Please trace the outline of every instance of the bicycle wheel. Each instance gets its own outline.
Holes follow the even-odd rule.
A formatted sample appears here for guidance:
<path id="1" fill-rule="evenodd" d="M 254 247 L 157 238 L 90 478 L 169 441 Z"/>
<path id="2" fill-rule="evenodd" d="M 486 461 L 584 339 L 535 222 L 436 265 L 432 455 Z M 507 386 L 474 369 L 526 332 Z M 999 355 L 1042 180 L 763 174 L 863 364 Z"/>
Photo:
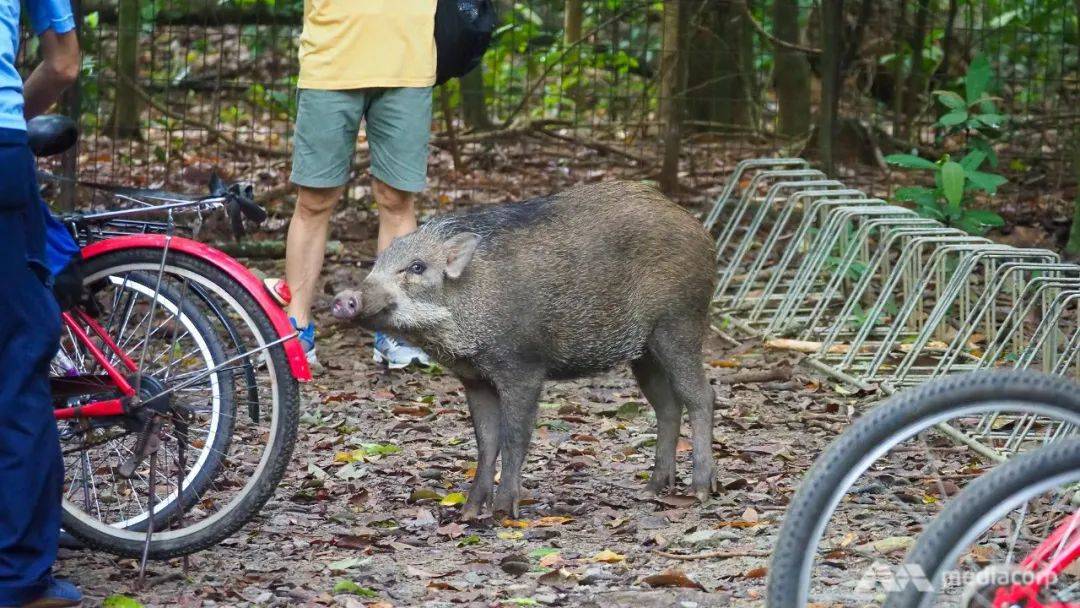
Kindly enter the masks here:
<path id="1" fill-rule="evenodd" d="M 233 360 L 235 416 L 228 451 L 216 476 L 202 491 L 198 502 L 184 514 L 183 520 L 152 534 L 150 557 L 165 558 L 188 554 L 218 544 L 251 519 L 272 495 L 288 464 L 296 438 L 299 413 L 299 389 L 291 374 L 282 344 L 268 345 L 279 340 L 269 317 L 240 283 L 219 269 L 191 255 L 173 250 L 163 257 L 162 249 L 130 249 L 110 252 L 88 260 L 84 268 L 86 285 L 92 292 L 109 283 L 134 274 L 158 276 L 160 270 L 162 282 L 210 319 L 217 335 L 225 341 L 225 360 Z M 90 545 L 119 555 L 136 556 L 143 550 L 144 534 L 88 521 L 97 534 Z M 89 537 L 71 530 L 84 539 Z"/>
<path id="2" fill-rule="evenodd" d="M 1077 484 L 1080 480 L 1080 441 L 1069 439 L 1017 457 L 970 484 L 925 530 L 905 560 L 905 573 L 925 575 L 920 585 L 908 584 L 888 595 L 885 608 L 928 608 L 932 606 L 962 606 L 966 608 L 992 608 L 998 590 L 1032 582 L 1036 570 L 1057 559 L 1067 563 L 1066 552 L 1080 541 L 1080 519 L 1073 516 L 1078 507 Z M 1076 571 L 1066 567 L 1039 590 L 1036 598 L 1008 601 L 1005 605 L 1045 605 L 1080 606 L 1080 585 Z M 1049 538 L 1056 529 L 1062 533 L 1044 546 L 1047 554 L 1025 566 L 1021 561 Z M 893 579 L 890 586 L 901 582 Z"/>
<path id="3" fill-rule="evenodd" d="M 769 569 L 767 603 L 778 608 L 801 608 L 812 602 L 828 605 L 860 606 L 874 600 L 857 590 L 859 580 L 880 560 L 895 564 L 912 541 L 911 532 L 920 530 L 966 482 L 997 462 L 984 454 L 991 449 L 1001 458 L 1037 447 L 1071 434 L 1080 424 L 1080 387 L 1062 378 L 1022 371 L 978 372 L 944 378 L 895 396 L 860 417 L 822 453 L 802 481 L 784 516 Z M 978 451 L 959 441 L 974 445 Z"/>
<path id="4" fill-rule="evenodd" d="M 53 362 L 53 375 L 79 380 L 83 392 L 66 398 L 62 405 L 70 406 L 123 396 L 88 349 L 97 345 L 112 365 L 123 372 L 145 401 L 181 382 L 206 373 L 204 378 L 174 393 L 160 408 L 166 418 L 175 407 L 186 412 L 180 425 L 171 422 L 163 425 L 153 520 L 155 528 L 163 529 L 193 505 L 218 473 L 228 449 L 235 417 L 233 374 L 230 368 L 208 373 L 225 361 L 225 351 L 208 318 L 167 285 L 157 286 L 152 276 L 131 272 L 123 278 L 113 277 L 98 292 L 99 304 L 111 307 L 103 326 L 112 342 L 143 371 L 136 377 L 115 352 L 98 338 L 93 327 L 78 314 L 69 316 L 76 324 L 64 329 L 59 352 Z M 65 510 L 73 516 L 70 532 L 98 544 L 108 543 L 87 520 L 125 530 L 145 531 L 150 514 L 148 464 L 144 461 L 126 477 L 118 472 L 136 450 L 143 419 L 134 414 L 103 418 L 76 418 L 58 421 L 65 466 Z M 183 459 L 177 451 L 180 440 L 184 443 Z M 77 332 L 97 339 L 78 339 Z"/>

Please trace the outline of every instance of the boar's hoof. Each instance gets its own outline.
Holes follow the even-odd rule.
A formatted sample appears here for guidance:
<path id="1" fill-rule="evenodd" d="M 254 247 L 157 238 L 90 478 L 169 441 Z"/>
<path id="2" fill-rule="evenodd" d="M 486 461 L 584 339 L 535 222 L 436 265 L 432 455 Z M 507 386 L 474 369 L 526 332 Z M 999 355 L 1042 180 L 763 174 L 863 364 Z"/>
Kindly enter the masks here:
<path id="1" fill-rule="evenodd" d="M 667 471 L 661 473 L 654 470 L 653 474 L 646 486 L 646 491 L 653 495 L 660 495 L 665 493 L 675 485 L 675 476 L 673 470 Z"/>
<path id="2" fill-rule="evenodd" d="M 333 316 L 338 319 L 343 320 L 350 319 L 356 316 L 360 310 L 361 302 L 361 298 L 358 292 L 347 290 L 336 295 L 333 301 L 331 311 Z"/>
<path id="3" fill-rule="evenodd" d="M 506 515 L 514 519 L 519 518 L 519 501 L 518 497 L 508 492 L 498 492 L 494 500 L 493 511 L 497 514 Z"/>
<path id="4" fill-rule="evenodd" d="M 718 483 L 713 479 L 709 479 L 708 481 L 702 482 L 694 482 L 692 485 L 693 495 L 702 503 L 706 503 L 714 492 L 718 489 Z"/>
<path id="5" fill-rule="evenodd" d="M 478 502 L 473 502 L 469 501 L 463 506 L 460 517 L 461 520 L 467 522 L 476 521 L 482 518 L 483 505 Z"/>

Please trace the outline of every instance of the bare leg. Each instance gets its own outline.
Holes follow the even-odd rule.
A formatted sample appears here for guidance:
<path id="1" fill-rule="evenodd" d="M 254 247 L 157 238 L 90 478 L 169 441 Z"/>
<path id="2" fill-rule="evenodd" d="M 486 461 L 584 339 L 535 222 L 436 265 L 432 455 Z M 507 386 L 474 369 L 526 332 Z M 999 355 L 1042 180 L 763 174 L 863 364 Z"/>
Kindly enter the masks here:
<path id="1" fill-rule="evenodd" d="M 417 225 L 414 203 L 414 194 L 396 189 L 373 177 L 372 179 L 373 193 L 379 212 L 379 223 L 377 252 L 385 250 L 395 238 L 410 233 L 416 229 Z"/>
<path id="2" fill-rule="evenodd" d="M 676 470 L 676 450 L 681 421 L 682 407 L 673 394 L 666 371 L 650 353 L 631 363 L 631 367 L 643 393 L 655 411 L 657 419 L 657 437 L 654 469 L 646 489 L 653 493 L 660 493 L 674 485 Z"/>
<path id="3" fill-rule="evenodd" d="M 519 516 L 519 503 L 521 492 L 521 473 L 527 454 L 535 421 L 539 397 L 542 386 L 542 377 L 531 378 L 518 376 L 504 384 L 499 384 L 501 424 L 500 431 L 500 451 L 502 459 L 501 477 L 494 503 L 494 512 L 508 514 L 515 518 Z"/>
<path id="4" fill-rule="evenodd" d="M 470 413 L 477 441 L 478 455 L 478 462 L 475 479 L 469 491 L 468 499 L 462 510 L 462 519 L 467 521 L 478 518 L 490 502 L 494 481 L 496 459 L 499 453 L 499 436 L 501 419 L 499 411 L 499 400 L 495 388 L 484 380 L 463 380 Z"/>
<path id="5" fill-rule="evenodd" d="M 292 292 L 292 299 L 288 307 L 289 314 L 296 319 L 299 326 L 304 327 L 309 323 L 315 288 L 322 268 L 331 214 L 345 187 L 319 189 L 300 186 L 298 192 L 297 203 L 289 227 L 286 246 L 286 279 Z"/>

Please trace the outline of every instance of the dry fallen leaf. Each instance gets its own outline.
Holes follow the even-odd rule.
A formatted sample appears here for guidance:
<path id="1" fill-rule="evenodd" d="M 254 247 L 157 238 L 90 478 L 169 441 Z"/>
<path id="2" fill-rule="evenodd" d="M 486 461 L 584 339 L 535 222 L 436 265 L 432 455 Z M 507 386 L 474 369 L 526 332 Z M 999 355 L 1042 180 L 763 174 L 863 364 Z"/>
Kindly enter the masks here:
<path id="1" fill-rule="evenodd" d="M 537 527 L 545 527 L 561 525 L 568 522 L 572 521 L 573 518 L 566 516 L 547 516 L 534 520 L 527 525 Z"/>
<path id="2" fill-rule="evenodd" d="M 508 518 L 505 518 L 500 521 L 500 526 L 508 528 L 521 528 L 521 529 L 529 527 L 529 523 L 524 520 L 516 520 Z"/>
<path id="3" fill-rule="evenodd" d="M 764 577 L 767 573 L 767 567 L 757 567 L 748 571 L 743 575 L 747 578 L 760 578 Z"/>
<path id="4" fill-rule="evenodd" d="M 466 502 L 467 498 L 464 493 L 459 492 L 455 492 L 447 495 L 440 500 L 439 504 L 442 506 L 453 506 L 463 504 Z"/>
<path id="5" fill-rule="evenodd" d="M 690 579 L 684 572 L 674 569 L 667 570 L 659 574 L 647 576 L 642 581 L 653 587 L 678 587 L 699 589 L 705 592 L 705 588 L 699 583 Z"/>
<path id="6" fill-rule="evenodd" d="M 625 561 L 625 555 L 619 554 L 607 549 L 605 549 L 593 556 L 592 561 L 604 563 L 615 563 Z"/>

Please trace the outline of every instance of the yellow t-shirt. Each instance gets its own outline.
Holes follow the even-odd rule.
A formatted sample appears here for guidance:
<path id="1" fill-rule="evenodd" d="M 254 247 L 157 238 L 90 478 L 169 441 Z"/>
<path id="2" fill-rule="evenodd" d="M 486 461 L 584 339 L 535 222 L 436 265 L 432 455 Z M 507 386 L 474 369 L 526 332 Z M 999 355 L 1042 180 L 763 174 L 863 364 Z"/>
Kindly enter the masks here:
<path id="1" fill-rule="evenodd" d="M 298 88 L 338 90 L 374 87 L 425 87 L 434 85 L 436 74 L 436 50 L 434 38 L 434 18 L 437 0 L 305 0 L 305 18 L 299 46 L 300 73 Z"/>

